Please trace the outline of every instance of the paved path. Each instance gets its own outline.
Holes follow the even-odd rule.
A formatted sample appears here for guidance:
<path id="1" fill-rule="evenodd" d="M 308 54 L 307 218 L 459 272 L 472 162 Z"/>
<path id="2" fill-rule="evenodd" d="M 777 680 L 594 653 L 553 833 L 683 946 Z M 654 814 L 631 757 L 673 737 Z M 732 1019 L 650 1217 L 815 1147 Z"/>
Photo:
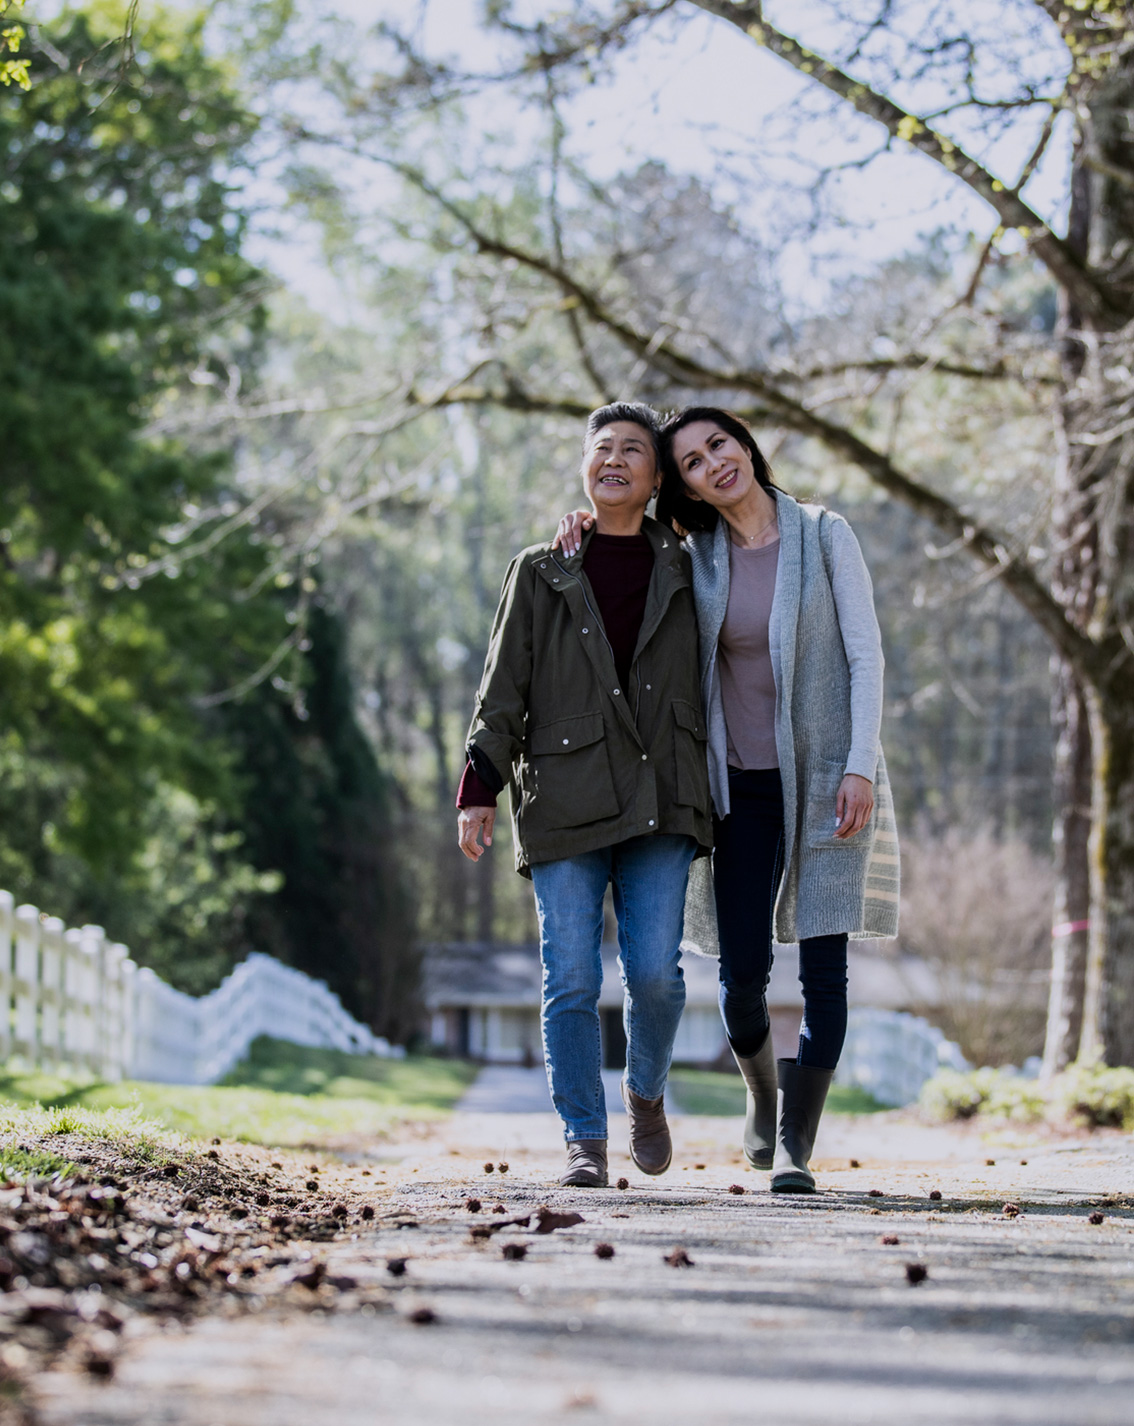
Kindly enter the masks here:
<path id="1" fill-rule="evenodd" d="M 104 1387 L 62 1372 L 39 1381 L 43 1426 L 519 1426 L 581 1423 L 816 1426 L 1129 1426 L 1134 1398 L 1134 1141 L 1118 1134 L 1064 1142 L 1024 1136 L 1000 1140 L 904 1123 L 895 1115 L 827 1121 L 818 1165 L 823 1192 L 813 1198 L 773 1198 L 739 1160 L 733 1123 L 689 1116 L 675 1124 L 675 1167 L 660 1181 L 638 1175 L 612 1134 L 612 1172 L 630 1180 L 626 1191 L 561 1190 L 554 1185 L 562 1153 L 557 1124 L 548 1114 L 464 1113 L 401 1144 L 371 1146 L 371 1171 L 383 1178 L 374 1233 L 329 1249 L 328 1269 L 357 1278 L 359 1293 L 311 1295 L 312 1308 L 209 1322 L 186 1333 L 140 1329 L 115 1379 Z M 469 1229 L 493 1223 L 498 1201 L 510 1219 L 544 1204 L 580 1212 L 586 1221 L 544 1237 L 516 1225 L 476 1242 Z M 682 1246 L 694 1265 L 674 1268 L 664 1259 Z M 928 1279 L 911 1287 L 906 1264 L 925 1266 Z M 390 1257 L 409 1259 L 404 1277 L 388 1275 Z M 503 1260 L 505 1243 L 526 1247 L 522 1261 Z M 412 1321 L 422 1307 L 436 1314 L 429 1325 Z M 474 1193 L 484 1205 L 477 1215 L 464 1206 Z M 615 1248 L 609 1260 L 594 1255 L 600 1242 Z M 483 1168 L 507 1159 L 507 1174 Z"/>
<path id="2" fill-rule="evenodd" d="M 551 1103 L 545 1068 L 541 1066 L 530 1068 L 515 1066 L 490 1065 L 483 1068 L 458 1105 L 458 1111 L 468 1113 L 532 1113 L 551 1112 Z M 623 1115 L 625 1111 L 620 1096 L 621 1070 L 610 1069 L 601 1071 L 608 1116 Z M 672 1103 L 667 1106 L 671 1118 L 683 1112 Z"/>

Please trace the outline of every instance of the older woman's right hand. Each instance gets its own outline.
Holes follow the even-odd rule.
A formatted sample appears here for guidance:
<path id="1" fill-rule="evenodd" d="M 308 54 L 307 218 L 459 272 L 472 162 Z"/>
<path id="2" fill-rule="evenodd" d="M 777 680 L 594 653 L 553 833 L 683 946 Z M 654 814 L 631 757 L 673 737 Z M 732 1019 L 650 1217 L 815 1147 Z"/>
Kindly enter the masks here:
<path id="1" fill-rule="evenodd" d="M 458 819 L 458 840 L 460 848 L 466 857 L 475 862 L 483 855 L 485 850 L 492 845 L 496 809 L 492 807 L 474 807 L 459 810 Z M 482 834 L 484 845 L 480 845 L 477 837 Z"/>
<path id="2" fill-rule="evenodd" d="M 563 516 L 559 523 L 556 534 L 551 546 L 552 550 L 562 548 L 569 557 L 577 553 L 581 546 L 583 533 L 591 528 L 595 521 L 595 516 L 590 510 L 578 509 Z"/>

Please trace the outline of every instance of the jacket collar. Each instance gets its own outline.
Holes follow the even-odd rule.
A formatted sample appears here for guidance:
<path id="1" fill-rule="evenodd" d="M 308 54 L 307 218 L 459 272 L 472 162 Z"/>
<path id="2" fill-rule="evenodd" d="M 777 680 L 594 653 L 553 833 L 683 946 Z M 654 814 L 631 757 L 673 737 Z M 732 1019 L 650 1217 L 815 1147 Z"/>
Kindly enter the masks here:
<path id="1" fill-rule="evenodd" d="M 662 573 L 669 582 L 666 589 L 674 589 L 690 582 L 688 569 L 679 540 L 673 532 L 654 519 L 645 516 L 641 532 L 646 535 L 654 554 L 655 572 Z M 563 590 L 562 577 L 564 572 L 577 578 L 583 575 L 583 561 L 595 531 L 593 527 L 584 533 L 579 551 L 569 558 L 560 550 L 551 551 L 548 547 L 541 547 L 532 558 L 533 569 L 549 584 Z"/>

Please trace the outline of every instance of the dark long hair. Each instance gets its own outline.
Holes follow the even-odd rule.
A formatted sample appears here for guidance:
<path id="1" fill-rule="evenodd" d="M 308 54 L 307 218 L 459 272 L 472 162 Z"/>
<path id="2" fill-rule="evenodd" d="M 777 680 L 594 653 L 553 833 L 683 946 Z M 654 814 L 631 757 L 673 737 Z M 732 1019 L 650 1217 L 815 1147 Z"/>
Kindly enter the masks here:
<path id="1" fill-rule="evenodd" d="M 687 531 L 710 531 L 716 528 L 719 516 L 717 510 L 703 500 L 695 500 L 689 495 L 673 454 L 673 441 L 677 432 L 688 425 L 704 421 L 711 422 L 730 435 L 744 447 L 752 461 L 756 480 L 765 489 L 774 490 L 770 468 L 747 424 L 737 415 L 725 409 L 708 406 L 689 406 L 668 417 L 662 425 L 660 433 L 660 461 L 662 477 L 656 504 L 656 518 L 664 524 L 675 525 Z"/>

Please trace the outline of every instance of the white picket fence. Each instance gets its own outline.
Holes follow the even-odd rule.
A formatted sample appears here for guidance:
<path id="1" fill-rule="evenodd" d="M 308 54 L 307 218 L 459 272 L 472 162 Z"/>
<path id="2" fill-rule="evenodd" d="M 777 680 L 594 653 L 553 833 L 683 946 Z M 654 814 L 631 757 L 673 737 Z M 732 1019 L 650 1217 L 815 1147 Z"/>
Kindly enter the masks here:
<path id="1" fill-rule="evenodd" d="M 867 1091 L 880 1103 L 891 1106 L 907 1105 L 917 1099 L 923 1084 L 941 1068 L 964 1070 L 970 1067 L 956 1044 L 945 1037 L 942 1031 L 925 1020 L 907 1013 L 862 1008 L 849 1011 L 847 1037 L 836 1074 L 836 1083 L 859 1087 Z"/>
<path id="2" fill-rule="evenodd" d="M 383 1056 L 404 1055 L 350 1016 L 326 985 L 264 954 L 251 954 L 211 993 L 198 999 L 172 988 L 149 969 L 136 966 L 124 945 L 108 941 L 101 927 L 70 928 L 31 905 L 14 906 L 12 894 L 0 890 L 0 1063 L 13 1059 L 28 1067 L 93 1075 L 109 1080 L 128 1078 L 186 1084 L 215 1083 L 244 1057 L 253 1039 L 264 1034 L 299 1044 Z"/>

